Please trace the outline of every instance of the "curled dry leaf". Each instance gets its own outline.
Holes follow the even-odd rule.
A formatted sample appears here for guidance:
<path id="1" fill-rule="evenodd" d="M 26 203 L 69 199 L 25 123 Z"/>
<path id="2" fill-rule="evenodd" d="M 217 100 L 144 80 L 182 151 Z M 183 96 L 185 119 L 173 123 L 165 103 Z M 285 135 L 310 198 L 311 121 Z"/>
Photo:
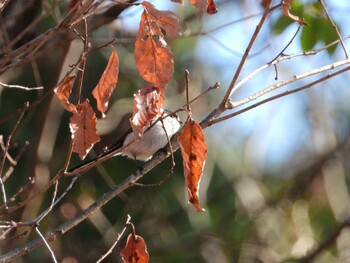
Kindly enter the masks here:
<path id="1" fill-rule="evenodd" d="M 107 65 L 98 83 L 94 89 L 92 93 L 97 102 L 97 107 L 102 114 L 103 119 L 106 115 L 104 114 L 107 110 L 110 98 L 111 98 L 112 94 L 116 87 L 118 79 L 119 67 L 119 60 L 117 52 L 113 49 L 111 54 Z"/>
<path id="2" fill-rule="evenodd" d="M 72 112 L 76 111 L 76 106 L 68 101 L 72 90 L 73 84 L 74 81 L 76 77 L 75 75 L 71 76 L 67 75 L 61 82 L 54 90 L 54 91 L 62 106 L 62 107 L 68 111 Z"/>
<path id="3" fill-rule="evenodd" d="M 135 57 L 136 65 L 142 78 L 158 87 L 163 88 L 166 86 L 172 76 L 174 69 L 173 55 L 169 46 L 165 40 L 162 30 L 163 28 L 167 35 L 172 36 L 176 35 L 179 27 L 179 22 L 175 14 L 169 11 L 159 11 L 151 4 L 145 1 L 142 4 L 144 8 L 144 12 L 142 14 L 139 28 L 135 43 Z"/>
<path id="4" fill-rule="evenodd" d="M 164 112 L 162 106 L 164 99 L 163 91 L 156 87 L 150 86 L 145 86 L 139 90 L 134 96 L 134 104 L 133 115 L 130 121 L 134 133 L 137 137 L 141 137 L 146 129 L 149 127 L 150 121 L 159 116 Z"/>
<path id="5" fill-rule="evenodd" d="M 180 146 L 183 159 L 184 173 L 185 178 L 188 192 L 189 196 L 189 201 L 193 206 L 198 213 L 205 210 L 199 207 L 199 202 L 198 193 L 200 181 L 202 175 L 205 162 L 206 158 L 207 147 L 205 143 L 204 136 L 203 132 L 199 124 L 191 119 L 189 119 L 184 125 L 182 133 L 179 135 L 178 140 Z"/>
<path id="6" fill-rule="evenodd" d="M 97 121 L 96 116 L 88 100 L 76 106 L 78 110 L 72 114 L 74 115 L 70 118 L 70 127 L 71 135 L 73 142 L 73 152 L 78 153 L 80 158 L 84 159 L 96 142 L 100 141 L 100 139 L 96 132 L 96 125 Z"/>
<path id="7" fill-rule="evenodd" d="M 282 10 L 285 16 L 286 16 L 296 21 L 301 25 L 305 25 L 308 26 L 309 24 L 305 21 L 297 16 L 293 15 L 290 13 L 291 5 L 292 0 L 283 0 L 282 3 Z"/>
<path id="8" fill-rule="evenodd" d="M 148 253 L 146 244 L 144 240 L 141 236 L 137 235 L 129 234 L 127 241 L 126 246 L 121 250 L 120 255 L 122 257 L 123 263 L 148 263 L 149 261 L 149 255 Z"/>

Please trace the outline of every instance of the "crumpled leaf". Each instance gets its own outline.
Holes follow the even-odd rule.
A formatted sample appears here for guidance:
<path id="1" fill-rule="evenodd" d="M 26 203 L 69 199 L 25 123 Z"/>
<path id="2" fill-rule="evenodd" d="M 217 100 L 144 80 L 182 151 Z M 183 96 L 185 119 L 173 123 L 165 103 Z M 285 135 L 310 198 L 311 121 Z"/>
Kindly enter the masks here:
<path id="1" fill-rule="evenodd" d="M 62 107 L 68 111 L 72 112 L 76 111 L 76 106 L 68 101 L 73 87 L 73 83 L 76 77 L 75 75 L 69 76 L 68 74 L 61 82 L 54 90 L 54 91 L 62 106 Z"/>
<path id="2" fill-rule="evenodd" d="M 142 4 L 144 8 L 144 12 L 142 14 L 139 28 L 135 43 L 135 53 L 134 51 L 136 65 L 142 78 L 160 88 L 165 88 L 172 76 L 174 71 L 174 67 L 173 56 L 170 48 L 166 41 L 165 41 L 162 29 L 169 35 L 172 36 L 176 34 L 178 29 L 178 21 L 176 18 L 175 14 L 169 11 L 159 11 L 151 4 L 145 1 Z"/>
<path id="3" fill-rule="evenodd" d="M 76 106 L 78 110 L 72 114 L 74 115 L 70 118 L 70 125 L 69 123 L 71 133 L 71 137 L 73 141 L 73 152 L 78 153 L 80 158 L 84 159 L 93 146 L 97 143 L 100 139 L 96 132 L 96 125 L 97 121 L 96 116 L 88 100 Z"/>
<path id="4" fill-rule="evenodd" d="M 203 132 L 199 124 L 190 118 L 184 125 L 182 133 L 179 135 L 178 140 L 180 146 L 183 159 L 184 174 L 186 182 L 189 197 L 189 201 L 197 212 L 206 211 L 199 206 L 198 191 L 201 177 L 203 173 L 204 164 L 205 164 L 207 148 Z"/>
<path id="5" fill-rule="evenodd" d="M 102 117 L 104 118 L 108 107 L 109 101 L 111 97 L 114 90 L 115 90 L 118 79 L 119 69 L 119 60 L 117 52 L 113 49 L 111 54 L 107 65 L 98 83 L 94 89 L 92 93 L 97 102 L 97 106 L 98 110 L 102 113 Z"/>
<path id="6" fill-rule="evenodd" d="M 305 21 L 297 16 L 293 15 L 290 13 L 291 5 L 292 0 L 282 0 L 282 11 L 284 15 L 296 21 L 301 25 L 304 25 L 309 26 L 309 24 Z"/>
<path id="7" fill-rule="evenodd" d="M 148 253 L 146 244 L 144 240 L 141 236 L 137 235 L 129 234 L 127 241 L 126 246 L 121 250 L 120 255 L 122 257 L 123 263 L 148 263 L 149 261 L 149 255 Z"/>
<path id="8" fill-rule="evenodd" d="M 144 131 L 148 128 L 151 121 L 160 116 L 163 112 L 162 104 L 164 100 L 164 96 L 161 89 L 151 86 L 146 86 L 137 91 L 134 95 L 134 104 L 133 115 L 130 121 L 134 134 L 138 137 L 142 137 Z"/>

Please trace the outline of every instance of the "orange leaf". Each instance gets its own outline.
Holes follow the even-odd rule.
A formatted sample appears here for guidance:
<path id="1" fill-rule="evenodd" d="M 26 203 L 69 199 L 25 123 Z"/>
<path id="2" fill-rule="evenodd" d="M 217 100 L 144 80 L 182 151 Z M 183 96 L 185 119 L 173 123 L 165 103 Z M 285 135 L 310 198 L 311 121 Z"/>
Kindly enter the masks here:
<path id="1" fill-rule="evenodd" d="M 170 1 L 178 3 L 183 4 L 183 0 L 172 0 Z"/>
<path id="2" fill-rule="evenodd" d="M 63 108 L 67 110 L 68 111 L 72 112 L 76 111 L 76 109 L 75 105 L 71 104 L 69 101 L 69 97 L 71 93 L 73 85 L 73 81 L 74 81 L 76 77 L 75 75 L 71 76 L 67 75 L 61 82 L 54 90 Z"/>
<path id="3" fill-rule="evenodd" d="M 126 246 L 121 250 L 120 255 L 122 257 L 123 263 L 148 263 L 149 261 L 149 255 L 148 253 L 146 244 L 144 240 L 141 236 L 129 234 L 127 241 Z"/>
<path id="4" fill-rule="evenodd" d="M 174 14 L 169 11 L 162 11 L 156 10 L 154 6 L 147 2 L 143 2 L 144 11 L 142 14 L 139 28 L 135 43 L 135 57 L 136 65 L 142 78 L 158 87 L 163 88 L 167 85 L 174 71 L 173 55 L 169 46 L 166 42 L 161 29 L 163 28 L 168 34 L 173 35 L 175 31 L 174 22 Z"/>
<path id="5" fill-rule="evenodd" d="M 199 205 L 198 193 L 200 180 L 203 173 L 203 170 L 206 158 L 207 147 L 204 140 L 204 135 L 202 130 L 199 124 L 191 119 L 189 119 L 185 124 L 182 133 L 179 135 L 178 140 L 180 146 L 183 159 L 184 173 L 188 191 L 189 197 L 189 201 L 193 206 L 197 212 L 205 211 Z"/>
<path id="6" fill-rule="evenodd" d="M 119 66 L 119 61 L 117 52 L 113 49 L 111 54 L 107 65 L 98 83 L 94 89 L 92 93 L 97 102 L 97 106 L 98 110 L 102 113 L 102 117 L 105 118 L 105 113 L 108 107 L 109 101 L 116 86 L 118 80 Z"/>
<path id="7" fill-rule="evenodd" d="M 297 16 L 293 15 L 289 12 L 291 7 L 291 4 L 292 0 L 283 0 L 282 3 L 282 10 L 285 16 L 286 16 L 296 21 L 301 25 L 305 25 L 308 26 L 309 24 L 305 21 Z"/>
<path id="8" fill-rule="evenodd" d="M 78 153 L 80 158 L 84 159 L 90 150 L 100 139 L 96 132 L 96 122 L 97 124 L 96 116 L 88 100 L 76 106 L 78 110 L 72 114 L 74 115 L 70 118 L 70 129 L 73 142 L 73 152 Z"/>
<path id="9" fill-rule="evenodd" d="M 176 36 L 178 33 L 180 26 L 178 17 L 173 12 L 169 11 L 162 11 L 158 10 L 155 6 L 150 3 L 146 1 L 145 0 L 142 4 L 148 16 L 155 20 L 160 28 L 161 28 L 165 31 L 167 36 L 169 37 Z"/>
<path id="10" fill-rule="evenodd" d="M 146 129 L 149 127 L 150 121 L 159 116 L 164 112 L 162 106 L 164 99 L 163 92 L 159 88 L 151 86 L 145 86 L 137 92 L 134 96 L 134 103 L 133 116 L 130 120 L 131 125 L 134 133 L 137 137 L 141 137 Z"/>

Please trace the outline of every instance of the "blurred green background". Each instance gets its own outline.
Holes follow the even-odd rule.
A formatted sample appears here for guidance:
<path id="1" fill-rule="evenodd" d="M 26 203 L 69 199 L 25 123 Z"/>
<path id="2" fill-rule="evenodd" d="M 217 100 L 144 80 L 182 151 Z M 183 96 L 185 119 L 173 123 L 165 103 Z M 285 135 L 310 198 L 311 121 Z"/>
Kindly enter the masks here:
<path id="1" fill-rule="evenodd" d="M 50 244 L 59 262 L 96 262 L 112 245 L 125 225 L 126 217 L 129 214 L 138 234 L 142 236 L 147 244 L 151 262 L 295 262 L 318 246 L 350 213 L 349 178 L 350 91 L 348 72 L 313 88 L 266 104 L 229 120 L 205 129 L 208 155 L 199 193 L 200 202 L 207 212 L 197 213 L 188 205 L 180 153 L 176 152 L 174 173 L 169 177 L 170 161 L 166 160 L 141 179 L 140 184 L 154 184 L 169 176 L 162 185 L 154 187 L 132 187 L 115 198 L 83 222 Z M 25 142 L 29 143 L 10 177 L 5 182 L 6 194 L 11 196 L 32 177 L 36 177 L 36 183 L 19 195 L 19 200 L 23 200 L 45 186 L 64 164 L 70 143 L 69 122 L 70 114 L 62 109 L 52 91 L 82 52 L 81 40 L 70 42 L 63 41 L 22 66 L 10 69 L 0 76 L 0 82 L 27 86 L 44 86 L 44 91 L 27 91 L 0 87 L 0 134 L 6 139 L 18 119 L 18 115 L 13 115 L 27 100 L 33 106 L 24 117 L 12 139 L 10 154 L 15 155 L 23 149 Z M 184 70 L 190 71 L 190 96 L 195 97 L 217 81 L 221 81 L 221 88 L 203 96 L 192 106 L 195 120 L 200 121 L 217 106 L 226 91 L 263 11 L 258 1 L 217 0 L 219 13 L 211 16 L 200 12 L 186 2 L 183 6 L 163 0 L 151 1 L 159 10 L 170 9 L 178 15 L 182 24 L 182 36 L 168 40 L 174 55 L 175 73 L 167 89 L 166 105 L 174 110 L 185 105 Z M 119 81 L 105 120 L 100 119 L 98 125 L 101 141 L 94 149 L 95 155 L 126 130 L 132 109 L 132 94 L 146 84 L 138 75 L 133 56 L 133 44 L 142 8 L 137 6 L 128 8 L 115 22 L 88 33 L 93 49 L 115 38 L 120 61 Z M 45 234 L 73 217 L 137 169 L 136 162 L 118 156 L 81 176 L 65 197 L 42 221 L 39 228 Z M 256 42 L 242 72 L 241 78 L 275 58 L 292 38 L 299 25 L 287 18 L 277 9 L 270 16 Z M 293 1 L 292 13 L 304 18 L 311 26 L 303 28 L 284 54 L 291 54 L 322 47 L 336 40 L 337 36 L 318 1 Z M 277 65 L 278 81 L 344 59 L 343 49 L 338 44 L 313 56 L 297 57 Z M 30 14 L 32 18 L 41 17 L 30 32 L 29 39 L 50 29 L 67 11 L 67 1 L 44 1 Z M 82 95 L 95 106 L 91 93 L 106 66 L 112 48 L 106 47 L 91 53 L 88 57 Z M 350 247 L 350 231 L 345 228 L 336 240 L 323 250 L 314 262 L 348 262 Z M 53 190 L 52 189 L 14 213 L 4 216 L 0 220 L 30 221 L 50 205 Z M 239 100 L 276 82 L 276 69 L 269 68 L 257 75 L 234 94 L 232 100 Z M 350 35 L 349 22 L 350 5 L 345 1 L 324 1 L 343 37 Z M 25 229 L 20 228 L 0 243 L 1 255 L 38 237 L 35 231 L 18 237 Z M 46 247 L 42 246 L 15 262 L 50 262 L 50 255 Z M 121 262 L 119 254 L 128 234 L 124 234 L 114 251 L 104 262 Z M 287 86 L 282 91 L 296 88 L 320 77 L 316 76 Z M 64 192 L 72 178 L 62 178 L 59 182 L 59 193 Z M 70 168 L 82 162 L 74 153 Z M 6 162 L 2 177 L 10 166 Z M 6 42 L 1 41 L 1 49 L 6 48 Z M 0 23 L 9 26 L 3 18 Z M 16 21 L 25 24 L 29 21 Z"/>

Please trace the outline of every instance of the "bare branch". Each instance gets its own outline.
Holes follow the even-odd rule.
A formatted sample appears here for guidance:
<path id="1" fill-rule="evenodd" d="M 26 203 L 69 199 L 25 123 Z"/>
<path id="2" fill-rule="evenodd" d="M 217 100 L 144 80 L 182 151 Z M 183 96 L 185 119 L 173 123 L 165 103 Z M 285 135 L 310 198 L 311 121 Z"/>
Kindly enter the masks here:
<path id="1" fill-rule="evenodd" d="M 51 257 L 53 261 L 53 262 L 57 263 L 57 260 L 53 251 L 48 243 L 45 239 L 44 236 L 43 236 L 37 226 L 35 229 L 35 230 L 38 234 L 42 240 L 49 251 L 51 255 Z"/>
<path id="2" fill-rule="evenodd" d="M 311 70 L 301 74 L 291 77 L 280 82 L 263 89 L 256 93 L 246 98 L 232 102 L 230 102 L 229 108 L 231 108 L 232 109 L 245 104 L 262 96 L 274 90 L 287 85 L 289 84 L 308 77 L 330 70 L 346 65 L 350 63 L 350 59 L 346 59 L 344 60 L 338 61 L 334 63 L 326 65 L 316 69 Z"/>
<path id="3" fill-rule="evenodd" d="M 119 233 L 118 234 L 116 241 L 115 241 L 108 251 L 97 260 L 96 263 L 100 263 L 101 262 L 110 254 L 111 254 L 114 248 L 118 243 L 123 235 L 127 228 L 128 227 L 126 226 L 125 226 L 121 232 Z M 131 219 L 130 215 L 127 215 L 127 217 L 126 224 L 127 225 L 128 225 Z"/>
<path id="4" fill-rule="evenodd" d="M 323 0 L 318 0 L 320 3 L 325 12 L 328 19 L 332 25 L 338 36 L 338 38 L 341 44 L 346 57 L 346 58 L 350 58 L 349 57 L 346 46 L 345 45 L 343 41 L 343 39 L 336 24 L 335 24 L 333 20 L 329 14 L 329 13 L 325 5 Z"/>
<path id="5" fill-rule="evenodd" d="M 0 85 L 7 88 L 15 88 L 22 89 L 27 91 L 38 90 L 42 90 L 45 88 L 41 86 L 37 87 L 31 87 L 31 88 L 18 85 L 11 85 L 0 82 Z"/>
<path id="6" fill-rule="evenodd" d="M 304 257 L 296 260 L 297 262 L 302 263 L 308 263 L 313 262 L 314 259 L 323 252 L 329 247 L 333 245 L 336 241 L 336 240 L 341 233 L 343 229 L 349 227 L 350 225 L 350 216 L 343 221 L 343 222 L 336 226 L 336 227 L 333 231 L 328 237 L 321 241 L 321 243 L 312 251 Z"/>

